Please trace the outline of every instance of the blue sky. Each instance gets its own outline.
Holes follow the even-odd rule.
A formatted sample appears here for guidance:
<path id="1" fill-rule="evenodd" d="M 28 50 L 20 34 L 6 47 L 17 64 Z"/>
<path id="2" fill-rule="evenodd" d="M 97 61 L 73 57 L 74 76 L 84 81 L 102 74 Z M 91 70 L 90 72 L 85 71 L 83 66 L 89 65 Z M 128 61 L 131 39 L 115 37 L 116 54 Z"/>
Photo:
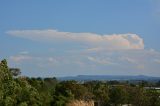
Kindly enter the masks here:
<path id="1" fill-rule="evenodd" d="M 103 74 L 118 75 L 139 75 L 139 74 L 155 76 L 160 76 L 160 49 L 159 45 L 160 33 L 160 0 L 22 0 L 0 0 L 0 59 L 6 58 L 8 60 L 10 67 L 19 67 L 21 70 L 23 75 L 32 76 L 63 76 L 84 74 L 105 75 Z"/>

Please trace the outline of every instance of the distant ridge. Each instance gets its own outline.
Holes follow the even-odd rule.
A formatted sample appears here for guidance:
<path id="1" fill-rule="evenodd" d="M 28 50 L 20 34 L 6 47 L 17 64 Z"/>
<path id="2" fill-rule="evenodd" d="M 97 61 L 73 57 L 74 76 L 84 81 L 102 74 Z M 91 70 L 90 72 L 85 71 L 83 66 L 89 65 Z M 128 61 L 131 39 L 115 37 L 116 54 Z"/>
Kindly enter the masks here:
<path id="1" fill-rule="evenodd" d="M 71 76 L 63 77 L 58 77 L 59 80 L 73 80 L 82 81 L 97 80 L 160 80 L 160 77 L 156 77 L 141 75 L 134 76 L 126 75 L 79 75 L 75 76 Z"/>

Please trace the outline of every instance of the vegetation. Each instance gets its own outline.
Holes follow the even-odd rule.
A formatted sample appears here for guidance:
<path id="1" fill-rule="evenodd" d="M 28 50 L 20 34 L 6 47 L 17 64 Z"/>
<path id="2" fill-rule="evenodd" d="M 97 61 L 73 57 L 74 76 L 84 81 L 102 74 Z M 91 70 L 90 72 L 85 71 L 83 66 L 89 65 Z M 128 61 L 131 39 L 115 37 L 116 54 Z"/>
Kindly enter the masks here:
<path id="1" fill-rule="evenodd" d="M 9 68 L 7 65 L 7 61 L 3 59 L 0 63 L 0 106 L 64 106 L 68 104 L 72 101 L 76 101 L 75 104 L 77 100 L 82 101 L 89 103 L 89 101 L 94 101 L 96 105 L 103 106 L 118 106 L 124 104 L 126 104 L 134 106 L 160 106 L 160 93 L 158 90 L 152 89 L 145 89 L 146 86 L 160 86 L 160 81 L 154 84 L 150 84 L 144 81 L 138 84 L 131 84 L 127 82 L 123 83 L 116 81 L 90 81 L 86 82 L 68 81 L 59 81 L 55 78 L 30 78 L 26 77 L 18 76 L 20 73 L 20 69 L 16 68 Z"/>

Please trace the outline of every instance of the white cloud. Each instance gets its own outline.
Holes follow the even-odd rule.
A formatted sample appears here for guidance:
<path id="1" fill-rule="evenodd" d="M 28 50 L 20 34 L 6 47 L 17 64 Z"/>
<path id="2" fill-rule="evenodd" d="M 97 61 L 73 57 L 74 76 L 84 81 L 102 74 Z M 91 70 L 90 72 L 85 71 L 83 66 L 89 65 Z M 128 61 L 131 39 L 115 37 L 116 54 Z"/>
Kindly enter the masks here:
<path id="1" fill-rule="evenodd" d="M 143 39 L 139 36 L 135 34 L 127 33 L 129 34 L 121 34 L 103 35 L 91 33 L 78 33 L 66 32 L 62 32 L 55 30 L 12 30 L 10 31 L 5 32 L 10 35 L 23 38 L 37 41 L 54 42 L 74 42 L 74 43 L 78 42 L 78 43 L 86 45 L 87 47 L 94 48 L 100 48 L 110 50 L 121 50 L 126 49 L 124 50 L 137 49 L 144 49 L 144 46 Z"/>
<path id="2" fill-rule="evenodd" d="M 47 73 L 47 72 L 56 74 L 59 73 L 67 73 L 73 74 L 71 73 L 80 74 L 88 74 L 93 73 L 106 74 L 110 73 L 111 74 L 115 73 L 128 74 L 144 74 L 146 75 L 148 73 L 153 72 L 152 75 L 158 75 L 160 66 L 159 64 L 160 62 L 160 53 L 154 50 L 135 50 L 115 51 L 106 51 L 102 50 L 104 51 L 100 51 L 92 52 L 94 51 L 84 53 L 74 52 L 69 52 L 65 54 L 61 55 L 56 55 L 52 54 L 48 56 L 44 55 L 22 55 L 18 54 L 9 58 L 9 64 L 10 62 L 13 67 L 17 62 L 20 69 L 25 70 L 31 67 L 31 70 L 36 71 L 42 70 L 42 72 Z M 41 74 L 40 72 L 39 75 Z"/>
<path id="3" fill-rule="evenodd" d="M 121 59 L 120 60 L 129 62 L 130 63 L 134 63 L 132 64 L 136 63 L 136 60 L 132 58 L 123 56 L 119 58 Z"/>
<path id="4" fill-rule="evenodd" d="M 145 65 L 137 65 L 137 67 L 135 68 L 142 70 L 146 69 L 145 68 Z"/>
<path id="5" fill-rule="evenodd" d="M 160 64 L 160 59 L 154 59 L 154 62 Z"/>
<path id="6" fill-rule="evenodd" d="M 36 41 L 50 42 L 54 42 L 63 43 L 62 48 L 59 52 L 59 46 L 49 50 L 42 54 L 37 53 L 37 55 L 33 55 L 27 51 L 23 51 L 14 56 L 10 56 L 9 60 L 12 64 L 19 63 L 18 65 L 24 69 L 31 67 L 36 70 L 45 70 L 49 70 L 45 73 L 50 72 L 56 74 L 60 74 L 65 73 L 69 75 L 74 73 L 75 74 L 88 74 L 93 73 L 106 74 L 110 73 L 131 74 L 145 74 L 150 73 L 155 76 L 160 74 L 159 70 L 160 66 L 160 52 L 153 49 L 144 49 L 143 39 L 139 36 L 135 34 L 124 34 L 102 35 L 90 33 L 80 33 L 62 32 L 55 30 L 18 30 L 16 31 L 8 31 L 7 33 L 13 36 L 19 37 Z M 64 49 L 66 45 L 65 46 L 64 42 L 70 42 L 74 44 L 74 45 L 78 45 L 79 48 Z"/>
<path id="7" fill-rule="evenodd" d="M 18 54 L 26 55 L 30 53 L 27 51 L 22 51 Z"/>
<path id="8" fill-rule="evenodd" d="M 48 60 L 48 62 L 55 64 L 55 63 L 59 63 L 58 59 L 51 57 L 49 57 Z"/>
<path id="9" fill-rule="evenodd" d="M 87 57 L 88 59 L 89 60 L 96 63 L 101 64 L 106 64 L 104 65 L 113 64 L 111 62 L 106 59 L 102 59 L 89 56 Z"/>
<path id="10" fill-rule="evenodd" d="M 54 57 L 40 56 L 36 56 L 24 54 L 22 55 L 23 54 L 19 54 L 15 55 L 9 57 L 9 62 L 13 64 L 19 64 L 17 65 L 28 64 L 32 64 L 39 67 L 39 66 L 43 67 L 41 66 L 46 67 L 51 67 L 56 65 L 59 64 L 59 58 Z"/>
<path id="11" fill-rule="evenodd" d="M 18 63 L 23 61 L 30 60 L 33 58 L 31 56 L 23 55 L 17 55 L 15 56 L 10 56 L 10 60 Z"/>

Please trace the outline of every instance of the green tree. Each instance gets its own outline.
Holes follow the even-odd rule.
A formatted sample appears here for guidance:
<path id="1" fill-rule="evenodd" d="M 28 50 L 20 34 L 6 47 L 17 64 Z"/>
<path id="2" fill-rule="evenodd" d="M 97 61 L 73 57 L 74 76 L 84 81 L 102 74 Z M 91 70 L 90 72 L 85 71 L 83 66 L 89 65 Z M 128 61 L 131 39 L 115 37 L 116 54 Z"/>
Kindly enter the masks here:
<path id="1" fill-rule="evenodd" d="M 129 92 L 129 99 L 130 97 L 129 102 L 134 106 L 148 106 L 149 102 L 148 104 L 149 100 L 148 102 L 148 98 L 145 94 L 145 91 L 143 87 L 133 87 L 129 90 L 128 94 Z"/>
<path id="2" fill-rule="evenodd" d="M 0 63 L 0 106 L 15 106 L 22 105 L 22 103 L 24 103 L 30 106 L 32 105 L 33 106 L 41 106 L 42 103 L 41 98 L 37 90 L 29 84 L 25 78 L 20 78 L 14 79 L 11 72 L 8 67 L 7 65 L 7 61 L 6 60 L 2 60 Z"/>
<path id="3" fill-rule="evenodd" d="M 53 97 L 51 104 L 51 106 L 64 106 L 69 102 L 72 100 L 73 100 L 74 97 L 70 90 L 68 90 L 68 87 L 67 89 L 64 83 L 60 83 L 58 84 L 57 84 L 55 89 L 52 93 L 52 97 Z"/>
<path id="4" fill-rule="evenodd" d="M 110 102 L 112 104 L 115 106 L 116 106 L 120 104 L 120 105 L 126 103 L 126 98 L 127 100 L 126 93 L 126 92 L 124 88 L 120 86 L 115 86 L 111 88 L 110 88 L 109 92 Z"/>
<path id="5" fill-rule="evenodd" d="M 94 88 L 93 94 L 95 95 L 95 99 L 98 103 L 99 102 L 100 105 L 102 106 L 106 106 L 108 104 L 109 98 L 109 91 L 108 86 L 104 83 L 100 83 L 100 82 L 97 84 L 96 85 Z"/>
<path id="6" fill-rule="evenodd" d="M 160 94 L 157 90 L 153 89 L 148 89 L 147 91 L 146 89 L 145 95 L 148 99 L 147 98 L 148 104 L 145 105 L 148 106 L 160 106 Z"/>

